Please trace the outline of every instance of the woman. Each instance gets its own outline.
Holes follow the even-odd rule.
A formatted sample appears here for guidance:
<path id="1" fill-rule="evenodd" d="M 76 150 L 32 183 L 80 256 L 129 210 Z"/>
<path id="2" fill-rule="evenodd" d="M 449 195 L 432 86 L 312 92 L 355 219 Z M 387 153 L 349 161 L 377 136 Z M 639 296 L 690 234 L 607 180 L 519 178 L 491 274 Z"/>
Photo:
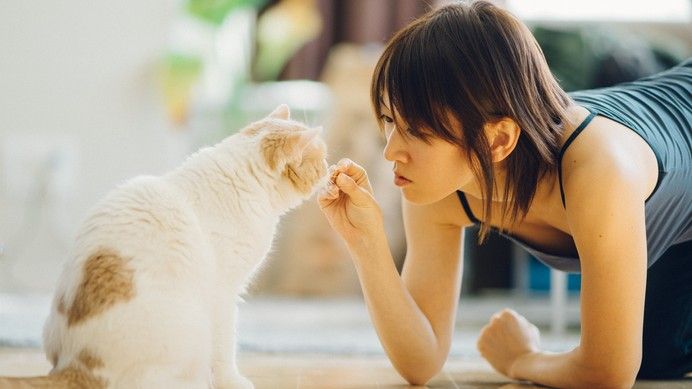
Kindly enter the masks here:
<path id="1" fill-rule="evenodd" d="M 492 229 L 512 238 L 548 265 L 563 270 L 582 272 L 580 346 L 564 354 L 539 351 L 537 328 L 512 310 L 499 311 L 482 330 L 476 347 L 495 369 L 508 377 L 556 387 L 631 387 L 636 378 L 681 378 L 692 369 L 692 90 L 692 61 L 637 82 L 605 89 L 566 94 L 551 75 L 541 51 L 528 29 L 512 15 L 486 1 L 445 6 L 416 20 L 393 37 L 379 61 L 372 82 L 372 103 L 387 140 L 383 156 L 393 163 L 395 184 L 401 188 L 407 252 L 401 276 L 396 271 L 385 236 L 383 219 L 363 168 L 346 159 L 332 168 L 332 182 L 318 198 L 322 212 L 345 241 L 352 256 L 375 328 L 394 367 L 409 383 L 424 384 L 442 368 L 450 349 L 461 277 L 460 249 L 465 227 L 480 223 L 481 239 Z"/>

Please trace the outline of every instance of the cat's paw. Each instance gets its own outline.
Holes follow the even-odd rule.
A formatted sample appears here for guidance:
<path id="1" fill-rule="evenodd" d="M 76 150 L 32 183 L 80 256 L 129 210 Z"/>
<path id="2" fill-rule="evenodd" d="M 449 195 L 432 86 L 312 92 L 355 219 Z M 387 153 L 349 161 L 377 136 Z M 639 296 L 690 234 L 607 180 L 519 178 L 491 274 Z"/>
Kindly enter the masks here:
<path id="1" fill-rule="evenodd" d="M 254 389 L 253 383 L 248 379 L 240 375 L 238 375 L 231 378 L 224 379 L 222 382 L 217 383 L 214 387 L 216 389 Z"/>

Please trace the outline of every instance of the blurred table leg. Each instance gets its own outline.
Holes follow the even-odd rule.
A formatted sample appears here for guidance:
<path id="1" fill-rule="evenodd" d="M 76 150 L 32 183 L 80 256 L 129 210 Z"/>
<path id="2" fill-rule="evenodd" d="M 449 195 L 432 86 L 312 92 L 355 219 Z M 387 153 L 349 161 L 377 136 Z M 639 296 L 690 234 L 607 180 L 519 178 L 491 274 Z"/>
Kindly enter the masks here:
<path id="1" fill-rule="evenodd" d="M 551 309 L 551 332 L 555 335 L 561 335 L 565 333 L 566 327 L 567 280 L 567 273 L 552 269 L 550 270 L 551 278 L 550 287 Z"/>

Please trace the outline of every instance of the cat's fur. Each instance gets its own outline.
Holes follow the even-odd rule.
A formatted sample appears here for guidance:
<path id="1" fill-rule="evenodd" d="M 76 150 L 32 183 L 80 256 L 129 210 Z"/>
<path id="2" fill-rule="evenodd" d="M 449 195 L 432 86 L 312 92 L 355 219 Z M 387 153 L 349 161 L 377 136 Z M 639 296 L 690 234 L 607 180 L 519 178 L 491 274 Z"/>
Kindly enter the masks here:
<path id="1" fill-rule="evenodd" d="M 99 202 L 84 223 L 77 238 L 71 261 L 66 264 L 55 295 L 52 311 L 44 329 L 44 346 L 46 355 L 54 367 L 48 376 L 31 378 L 0 378 L 0 387 L 128 388 L 247 388 L 253 385 L 238 372 L 235 361 L 235 340 L 236 302 L 269 250 L 280 216 L 300 203 L 326 182 L 326 149 L 317 131 L 290 120 L 287 106 L 281 106 L 268 117 L 251 125 L 213 147 L 203 149 L 189 158 L 180 168 L 160 177 L 138 177 L 116 189 Z"/>

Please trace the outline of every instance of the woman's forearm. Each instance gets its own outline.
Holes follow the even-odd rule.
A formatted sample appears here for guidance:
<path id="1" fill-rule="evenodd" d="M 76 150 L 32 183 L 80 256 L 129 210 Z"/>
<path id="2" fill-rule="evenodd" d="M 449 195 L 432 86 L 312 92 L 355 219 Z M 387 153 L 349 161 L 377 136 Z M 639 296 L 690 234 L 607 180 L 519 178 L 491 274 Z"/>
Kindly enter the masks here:
<path id="1" fill-rule="evenodd" d="M 411 383 L 422 384 L 439 371 L 446 360 L 447 350 L 439 345 L 435 334 L 429 321 L 419 308 L 405 286 L 394 264 L 384 231 L 375 236 L 349 246 L 360 281 L 367 307 L 380 340 L 393 365 L 402 376 Z"/>
<path id="2" fill-rule="evenodd" d="M 624 372 L 617 366 L 608 367 L 600 366 L 595 366 L 587 361 L 579 347 L 569 352 L 561 353 L 538 352 L 527 354 L 517 360 L 510 371 L 511 378 L 528 381 L 557 388 L 583 388 L 587 387 L 610 388 L 630 388 L 634 383 L 633 376 Z"/>

